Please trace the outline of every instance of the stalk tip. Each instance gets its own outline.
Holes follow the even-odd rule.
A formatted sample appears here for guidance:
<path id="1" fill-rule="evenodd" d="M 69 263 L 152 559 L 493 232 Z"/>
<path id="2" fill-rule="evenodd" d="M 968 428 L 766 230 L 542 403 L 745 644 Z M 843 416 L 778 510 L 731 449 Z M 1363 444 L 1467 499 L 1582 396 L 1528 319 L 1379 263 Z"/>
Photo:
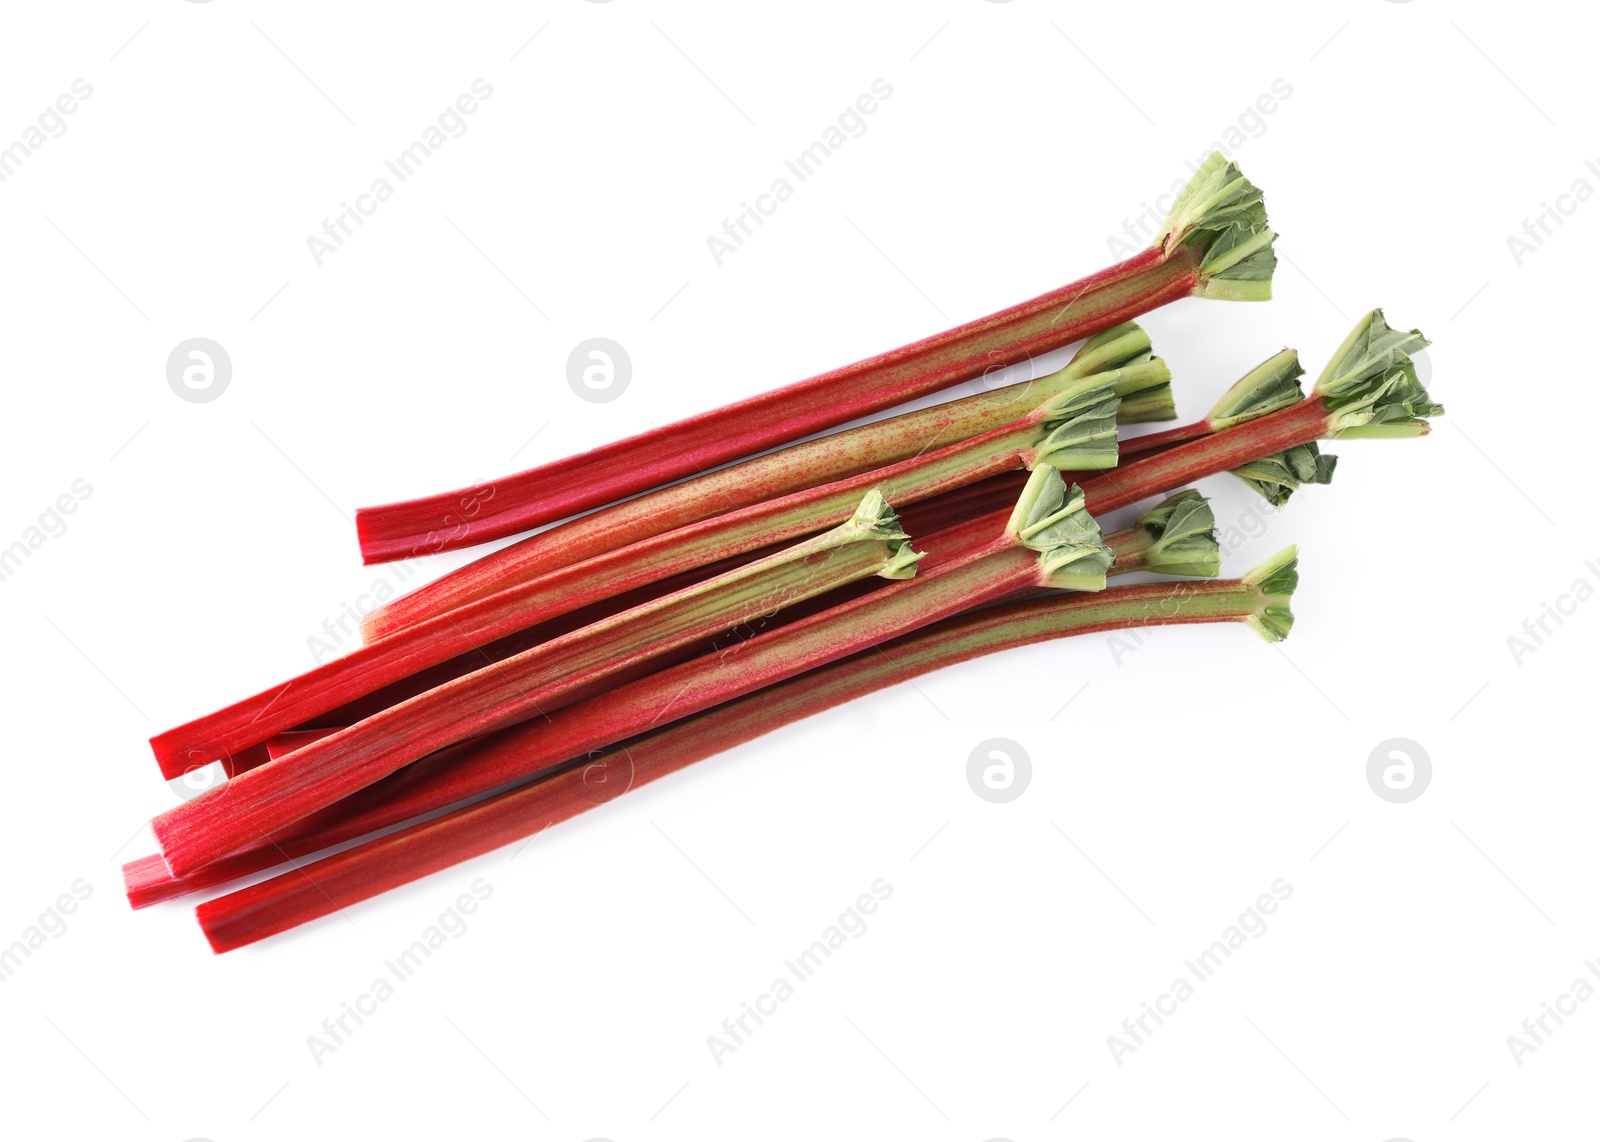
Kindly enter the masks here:
<path id="1" fill-rule="evenodd" d="M 1086 509 L 1084 493 L 1074 484 L 1069 490 L 1058 471 L 1046 466 L 1033 470 L 1005 529 L 1024 545 L 1039 553 L 1042 585 L 1055 588 L 1092 591 L 1102 590 L 1114 558 L 1104 541 L 1100 527 Z"/>
<path id="2" fill-rule="evenodd" d="M 1147 331 L 1134 321 L 1119 324 L 1089 338 L 1083 343 L 1064 369 L 1073 377 L 1085 377 L 1150 359 L 1152 355 L 1151 339 Z"/>
<path id="3" fill-rule="evenodd" d="M 878 489 L 874 488 L 866 493 L 849 521 L 839 529 L 848 539 L 864 539 L 885 542 L 888 552 L 883 567 L 876 573 L 880 577 L 891 579 L 906 579 L 915 576 L 918 562 L 924 553 L 915 551 L 910 538 L 900 526 L 898 515 Z"/>
<path id="4" fill-rule="evenodd" d="M 1327 436 L 1402 436 L 1425 434 L 1427 417 L 1443 414 L 1443 407 L 1434 403 L 1418 378 L 1411 355 L 1430 344 L 1418 330 L 1405 331 L 1389 327 L 1380 308 L 1363 315 L 1329 362 L 1312 389 L 1334 416 Z"/>
<path id="5" fill-rule="evenodd" d="M 1049 432 L 1032 450 L 1031 466 L 1047 466 L 1060 470 L 1105 469 L 1118 464 L 1118 413 L 1120 399 L 1102 375 L 1095 375 L 1074 385 L 1041 406 L 1042 424 Z"/>
<path id="6" fill-rule="evenodd" d="M 1295 349 L 1284 349 L 1261 363 L 1238 380 L 1219 400 L 1208 414 L 1207 419 L 1212 431 L 1219 431 L 1297 403 L 1305 397 L 1298 379 L 1305 373 Z"/>
<path id="7" fill-rule="evenodd" d="M 1271 298 L 1271 281 L 1276 262 L 1273 244 L 1276 234 L 1268 227 L 1262 192 L 1219 152 L 1211 153 L 1177 197 L 1155 244 L 1168 252 L 1181 245 L 1195 246 L 1201 254 L 1201 279 L 1194 292 L 1196 296 L 1226 300 L 1263 301 Z"/>
<path id="8" fill-rule="evenodd" d="M 1220 573 L 1221 555 L 1215 528 L 1214 513 L 1206 497 L 1194 489 L 1186 489 L 1170 496 L 1142 515 L 1134 526 L 1148 538 L 1148 544 L 1138 552 L 1134 569 L 1162 574 L 1207 577 L 1215 577 Z"/>
<path id="9" fill-rule="evenodd" d="M 1290 601 L 1298 583 L 1297 560 L 1297 546 L 1291 546 L 1274 555 L 1244 576 L 1242 581 L 1257 591 L 1259 599 L 1255 612 L 1245 621 L 1262 637 L 1273 642 L 1282 641 L 1288 637 L 1294 622 Z"/>
<path id="10" fill-rule="evenodd" d="M 1322 453 L 1316 442 L 1312 441 L 1255 460 L 1230 471 L 1250 485 L 1274 507 L 1281 508 L 1287 503 L 1293 492 L 1303 484 L 1327 485 L 1331 482 L 1337 463 L 1337 456 Z"/>

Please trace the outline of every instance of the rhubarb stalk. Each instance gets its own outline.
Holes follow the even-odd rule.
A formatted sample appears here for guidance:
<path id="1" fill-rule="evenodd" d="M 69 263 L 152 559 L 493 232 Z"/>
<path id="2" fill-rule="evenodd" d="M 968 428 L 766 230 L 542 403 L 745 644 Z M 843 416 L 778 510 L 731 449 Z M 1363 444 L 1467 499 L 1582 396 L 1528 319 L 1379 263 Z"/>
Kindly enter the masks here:
<path id="1" fill-rule="evenodd" d="M 798 444 L 601 509 L 496 550 L 378 608 L 363 620 L 363 632 L 368 641 L 520 583 L 639 541 L 725 513 L 914 458 L 1016 423 L 1072 384 L 1093 375 L 1114 372 L 1120 423 L 1172 416 L 1171 376 L 1164 362 L 1151 357 L 1150 337 L 1141 327 L 1129 321 L 1088 340 L 1065 367 L 1043 378 L 1015 383 L 989 392 L 918 410 Z"/>
<path id="2" fill-rule="evenodd" d="M 1334 469 L 1334 459 L 1317 451 L 1319 439 L 1402 438 L 1426 435 L 1430 429 L 1426 417 L 1443 413 L 1419 382 L 1409 355 L 1429 344 L 1418 331 L 1389 328 L 1380 309 L 1364 315 L 1330 361 L 1309 396 L 1267 414 L 1166 448 L 1084 481 L 1082 487 L 1090 510 L 1100 515 L 1219 473 L 1235 471 L 1277 504 L 1302 483 L 1327 483 Z M 940 518 L 998 518 L 1022 481 L 1009 472 L 963 489 L 947 503 L 932 502 L 919 510 L 938 511 Z M 915 526 L 918 508 L 906 514 L 908 526 Z"/>
<path id="3" fill-rule="evenodd" d="M 140 858 L 123 866 L 129 902 L 138 908 L 221 884 L 401 824 L 491 791 L 506 780 L 503 774 L 479 764 L 474 757 L 493 746 L 495 734 L 428 757 L 246 849 L 236 852 L 183 877 L 173 877 L 159 854 Z M 1220 558 L 1211 509 L 1198 493 L 1186 490 L 1151 508 L 1131 528 L 1108 535 L 1104 541 L 1114 560 L 1110 575 L 1141 571 L 1168 574 L 1216 575 Z M 992 539 L 992 526 L 985 532 L 971 521 L 929 535 L 930 555 L 925 555 L 918 566 L 938 566 Z M 268 741 L 267 748 L 275 759 L 335 731 L 328 729 L 287 732 Z M 793 622 L 797 608 L 788 608 L 778 620 Z M 829 600 L 853 588 L 856 584 L 829 595 Z"/>
<path id="4" fill-rule="evenodd" d="M 915 502 L 1003 470 L 1044 464 L 1063 469 L 1105 468 L 1117 463 L 1116 414 L 1119 388 L 1140 389 L 1167 382 L 1165 365 L 1147 361 L 1072 381 L 1020 420 L 942 449 L 667 532 L 535 578 L 392 633 L 294 679 L 150 739 L 163 773 L 180 773 L 294 727 L 376 689 L 571 610 L 707 563 L 811 533 L 845 515 L 869 491 L 897 502 Z"/>
<path id="5" fill-rule="evenodd" d="M 725 703 L 622 743 L 600 758 L 574 749 L 579 761 L 548 776 L 199 905 L 196 916 L 215 953 L 221 953 L 261 940 L 525 837 L 699 761 L 826 709 L 943 667 L 1013 647 L 1080 634 L 1157 625 L 1236 621 L 1248 624 L 1269 640 L 1282 640 L 1291 627 L 1290 598 L 1298 580 L 1292 547 L 1240 580 L 1199 584 L 1144 584 L 1091 595 L 1057 595 L 958 615 L 754 694 Z M 583 741 L 582 718 L 568 718 L 536 739 L 524 739 L 520 746 L 538 751 L 524 766 L 536 771 L 569 726 L 580 731 L 570 740 Z"/>
<path id="6" fill-rule="evenodd" d="M 335 801 L 434 751 L 556 708 L 619 673 L 832 588 L 873 575 L 902 580 L 914 575 L 917 558 L 884 498 L 870 491 L 847 523 L 753 563 L 621 613 L 454 680 L 242 774 L 154 819 L 153 826 L 164 857 L 175 874 L 191 871 Z"/>
<path id="7" fill-rule="evenodd" d="M 1113 267 L 1000 312 L 893 351 L 677 423 L 483 485 L 358 511 L 357 528 L 364 560 L 371 563 L 465 547 L 537 527 L 761 452 L 1068 345 L 1187 295 L 1242 301 L 1267 299 L 1275 260 L 1261 192 L 1219 154 L 1211 155 L 1180 194 L 1153 247 Z"/>

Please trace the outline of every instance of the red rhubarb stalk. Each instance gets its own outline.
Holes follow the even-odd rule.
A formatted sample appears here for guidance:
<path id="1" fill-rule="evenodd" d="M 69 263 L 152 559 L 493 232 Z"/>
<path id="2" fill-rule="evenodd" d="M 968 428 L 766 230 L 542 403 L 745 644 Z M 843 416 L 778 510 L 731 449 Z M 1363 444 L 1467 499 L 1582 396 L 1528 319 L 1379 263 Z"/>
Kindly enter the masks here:
<path id="1" fill-rule="evenodd" d="M 181 874 L 230 853 L 439 749 L 549 711 L 654 658 L 847 583 L 874 575 L 898 580 L 913 575 L 917 558 L 883 497 L 870 491 L 848 522 L 772 556 L 545 643 L 408 700 L 226 782 L 154 819 L 153 826 L 169 868 Z"/>
<path id="2" fill-rule="evenodd" d="M 1155 625 L 1243 621 L 1272 641 L 1285 637 L 1293 620 L 1287 607 L 1297 578 L 1292 548 L 1241 580 L 1214 583 L 1144 584 L 1091 595 L 1057 595 L 962 614 L 748 696 L 715 707 L 623 743 L 601 756 L 578 754 L 580 761 L 551 775 L 200 905 L 196 916 L 214 951 L 220 954 L 271 936 L 508 844 L 609 801 L 626 792 L 813 714 L 943 667 L 1014 647 L 1074 635 Z M 568 719 L 535 737 L 523 735 L 518 747 L 535 752 L 521 764 L 534 771 L 567 739 L 561 734 L 571 724 L 582 742 L 582 719 Z"/>
<path id="3" fill-rule="evenodd" d="M 1159 432 L 1125 439 L 1120 442 L 1120 454 L 1124 461 L 1163 451 L 1174 445 L 1212 434 L 1289 406 L 1303 398 L 1297 379 L 1303 374 L 1295 350 L 1285 349 L 1262 363 L 1232 386 L 1202 420 Z"/>
<path id="4" fill-rule="evenodd" d="M 1363 316 L 1325 368 L 1309 396 L 1277 410 L 1173 446 L 1084 481 L 1082 487 L 1090 510 L 1100 515 L 1222 472 L 1234 471 L 1279 505 L 1298 482 L 1326 483 L 1332 472 L 1332 457 L 1318 455 L 1314 446 L 1319 439 L 1415 437 L 1430 431 L 1426 417 L 1441 413 L 1418 380 L 1410 355 L 1428 344 L 1419 332 L 1390 328 L 1379 309 Z M 1020 476 L 1006 472 L 965 488 L 947 503 L 929 504 L 945 517 L 998 519 L 1020 484 Z M 1244 378 L 1248 380 L 1283 366 L 1285 354 L 1277 354 Z M 915 526 L 917 508 L 907 514 L 907 526 Z"/>
<path id="5" fill-rule="evenodd" d="M 326 713 L 362 695 L 568 611 L 709 562 L 808 534 L 848 514 L 866 492 L 907 504 L 1014 467 L 1101 468 L 1116 464 L 1116 389 L 1124 384 L 1142 387 L 1166 383 L 1166 368 L 1150 361 L 1072 381 L 1022 419 L 942 449 L 658 535 L 522 583 L 392 633 L 294 679 L 150 740 L 164 773 L 182 773 Z"/>
<path id="6" fill-rule="evenodd" d="M 551 528 L 489 554 L 378 608 L 362 621 L 368 641 L 517 584 L 641 540 L 721 514 L 904 461 L 1016 423 L 1071 384 L 1097 373 L 1119 370 L 1114 384 L 1127 409 L 1127 398 L 1157 388 L 1163 399 L 1142 414 L 1170 415 L 1170 375 L 1164 363 L 1150 358 L 1150 338 L 1137 324 L 1125 323 L 1089 340 L 1066 367 L 1048 376 L 908 413 L 802 443 L 672 485 Z"/>
<path id="7" fill-rule="evenodd" d="M 1257 301 L 1268 297 L 1274 258 L 1260 192 L 1219 154 L 1213 154 L 1183 190 L 1153 247 L 1115 266 L 1005 310 L 904 347 L 662 428 L 490 483 L 420 499 L 360 510 L 356 521 L 364 560 L 371 563 L 464 547 L 534 528 L 761 452 L 1062 347 L 1188 295 Z"/>
<path id="8" fill-rule="evenodd" d="M 1043 467 L 1035 471 L 1000 533 L 988 543 L 939 567 L 935 574 L 891 585 L 711 656 L 710 669 L 694 673 L 700 659 L 647 676 L 608 693 L 640 695 L 636 703 L 618 712 L 618 720 L 637 719 L 641 725 L 619 731 L 597 722 L 602 745 L 643 730 L 670 713 L 681 717 L 975 606 L 1035 586 L 1101 590 L 1112 557 L 1075 489 L 1070 497 L 1055 470 Z M 503 681 L 504 664 L 453 682 L 234 779 L 156 818 L 152 826 L 170 871 L 180 876 L 238 850 L 440 748 L 528 717 L 543 694 L 519 681 Z M 681 670 L 690 672 L 680 691 L 659 695 L 655 689 L 677 679 Z M 897 589 L 923 580 L 932 586 L 912 594 Z M 471 702 L 458 702 L 457 691 L 470 694 Z M 492 784 L 522 776 L 514 772 Z"/>
<path id="9" fill-rule="evenodd" d="M 213 886 L 442 810 L 455 802 L 487 793 L 503 781 L 498 774 L 483 771 L 472 758 L 496 739 L 493 735 L 432 755 L 274 834 L 268 839 L 182 877 L 173 877 L 159 854 L 142 858 L 123 866 L 130 903 L 137 908 Z M 1220 558 L 1210 510 L 1203 497 L 1190 490 L 1174 496 L 1144 514 L 1134 526 L 1104 539 L 1115 560 L 1110 574 L 1143 571 L 1170 574 L 1215 576 Z M 994 538 L 994 522 L 979 520 L 956 524 L 929 537 L 930 554 L 924 556 L 918 567 L 936 566 L 957 559 Z M 335 731 L 331 728 L 287 732 L 266 744 L 276 758 Z M 811 602 L 817 607 L 871 581 L 862 581 Z M 802 617 L 806 607 L 788 607 L 776 620 L 791 623 Z"/>

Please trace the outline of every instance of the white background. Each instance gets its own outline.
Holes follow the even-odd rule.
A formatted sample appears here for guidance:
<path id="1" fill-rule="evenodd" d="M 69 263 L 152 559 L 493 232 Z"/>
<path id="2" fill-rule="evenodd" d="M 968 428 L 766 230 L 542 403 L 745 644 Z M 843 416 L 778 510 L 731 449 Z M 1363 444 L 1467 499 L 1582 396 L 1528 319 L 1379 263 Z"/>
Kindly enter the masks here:
<path id="1" fill-rule="evenodd" d="M 1600 204 L 1585 202 L 1518 265 L 1506 239 L 1581 178 L 1600 188 L 1588 18 L 1577 5 L 1353 1 L 1262 6 L 981 3 L 316 5 L 215 2 L 11 6 L 1 33 L 0 146 L 18 138 L 80 76 L 94 93 L 0 188 L 6 393 L 0 548 L 19 538 L 78 479 L 93 492 L 1 588 L 8 758 L 0 837 L 0 944 L 18 938 L 80 877 L 93 894 L 1 987 L 0 1081 L 9 1135 L 146 1139 L 474 1135 L 546 1139 L 1230 1137 L 1328 1139 L 1574 1137 L 1591 1112 L 1600 1002 L 1588 1002 L 1518 1066 L 1505 1041 L 1600 957 L 1591 692 L 1600 606 L 1584 603 L 1519 664 L 1506 640 L 1600 567 L 1591 522 L 1593 263 Z M 1291 541 L 1303 546 L 1297 628 L 1281 654 L 1237 628 L 1163 630 L 1120 660 L 1103 638 L 1020 650 L 896 688 L 697 767 L 542 836 L 254 948 L 213 958 L 183 904 L 132 914 L 121 900 L 118 864 L 152 849 L 141 821 L 173 804 L 143 739 L 312 665 L 307 638 L 390 572 L 358 563 L 353 508 L 462 485 L 612 439 L 885 349 L 1033 295 L 1111 262 L 1107 241 L 1282 79 L 1293 92 L 1229 148 L 1265 193 L 1283 261 L 1270 305 L 1186 301 L 1147 318 L 1191 420 L 1245 367 L 1291 343 L 1313 371 L 1367 307 L 1431 335 L 1432 391 L 1450 410 L 1429 440 L 1342 445 L 1339 477 L 1268 520 L 1236 481 L 1210 480 L 1237 574 Z M 705 1042 L 880 876 L 894 893 L 855 939 L 720 1066 Z M 494 95 L 337 253 L 316 265 L 305 241 L 481 76 Z M 1118 1066 L 1106 1042 L 1279 877 L 1294 895 L 1180 1012 Z M 853 138 L 720 268 L 705 242 L 880 77 L 894 92 Z M 319 1066 L 306 1043 L 479 877 L 493 890 L 470 924 Z M 1007 806 L 980 801 L 964 779 L 968 751 L 989 737 L 1014 738 L 1034 759 L 1032 785 Z M 584 404 L 564 379 L 568 351 L 593 335 L 625 345 L 635 374 L 620 400 Z M 1386 804 L 1366 784 L 1368 754 L 1391 737 L 1412 738 L 1433 759 L 1432 785 L 1409 805 Z M 168 352 L 195 335 L 226 346 L 234 376 L 220 400 L 187 404 L 166 384 Z"/>

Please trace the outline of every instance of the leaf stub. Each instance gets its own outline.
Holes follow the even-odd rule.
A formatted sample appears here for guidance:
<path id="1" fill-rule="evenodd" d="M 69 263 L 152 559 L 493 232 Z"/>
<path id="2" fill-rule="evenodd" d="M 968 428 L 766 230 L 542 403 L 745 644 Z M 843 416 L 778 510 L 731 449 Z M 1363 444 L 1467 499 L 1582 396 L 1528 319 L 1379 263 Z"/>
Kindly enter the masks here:
<path id="1" fill-rule="evenodd" d="M 1152 344 L 1148 332 L 1135 322 L 1129 321 L 1115 326 L 1089 338 L 1082 344 L 1063 371 L 1074 377 L 1085 377 L 1150 359 L 1152 355 Z"/>
<path id="2" fill-rule="evenodd" d="M 1168 497 L 1141 516 L 1136 526 L 1149 542 L 1138 552 L 1136 569 L 1161 574 L 1214 577 L 1220 573 L 1221 557 L 1213 511 L 1207 498 L 1194 489 L 1186 489 Z"/>
<path id="3" fill-rule="evenodd" d="M 1118 415 L 1120 400 L 1110 385 L 1089 384 L 1102 378 L 1098 376 L 1087 379 L 1077 391 L 1065 393 L 1042 406 L 1043 425 L 1049 432 L 1032 450 L 1032 466 L 1046 465 L 1059 470 L 1101 469 L 1115 467 L 1118 462 Z"/>
<path id="4" fill-rule="evenodd" d="M 1224 300 L 1268 300 L 1271 295 L 1271 281 L 1276 264 L 1273 242 L 1276 236 L 1268 225 L 1262 192 L 1219 152 L 1213 152 L 1200 166 L 1173 204 L 1156 244 L 1168 252 L 1180 245 L 1196 246 L 1201 252 L 1201 281 L 1194 294 Z"/>
<path id="5" fill-rule="evenodd" d="M 1298 379 L 1305 374 L 1296 350 L 1284 349 L 1261 363 L 1233 384 L 1209 412 L 1207 419 L 1212 431 L 1219 431 L 1297 403 L 1305 397 Z"/>
<path id="6" fill-rule="evenodd" d="M 818 544 L 825 546 L 862 541 L 879 542 L 886 544 L 886 553 L 883 566 L 876 574 L 880 577 L 891 579 L 905 579 L 915 576 L 918 562 L 924 553 L 915 551 L 911 539 L 900 526 L 898 516 L 881 492 L 875 488 L 866 493 L 849 521 L 817 537 Z"/>
<path id="7" fill-rule="evenodd" d="M 1389 326 L 1380 309 L 1374 309 L 1363 316 L 1324 368 L 1313 390 L 1333 415 L 1328 435 L 1357 434 L 1353 430 L 1366 429 L 1360 435 L 1420 435 L 1426 431 L 1426 417 L 1443 414 L 1442 406 L 1435 404 L 1418 378 L 1411 355 L 1430 344 L 1418 330 L 1403 331 Z"/>
<path id="8" fill-rule="evenodd" d="M 1298 585 L 1297 546 L 1290 546 L 1271 557 L 1243 577 L 1242 581 L 1257 591 L 1258 601 L 1255 612 L 1246 622 L 1267 641 L 1278 642 L 1288 637 L 1294 622 L 1290 601 Z"/>
<path id="9" fill-rule="evenodd" d="M 1041 466 L 1033 471 L 1017 502 L 1005 529 L 1020 542 L 1038 553 L 1042 585 L 1055 588 L 1094 591 L 1103 589 L 1114 558 L 1104 541 L 1099 525 L 1086 509 L 1084 495 L 1075 484 L 1068 489 L 1058 471 Z"/>
<path id="10" fill-rule="evenodd" d="M 1123 398 L 1118 410 L 1118 424 L 1133 424 L 1162 422 L 1178 419 L 1172 385 L 1168 383 Z"/>
<path id="11" fill-rule="evenodd" d="M 1315 441 L 1262 457 L 1230 471 L 1257 490 L 1272 506 L 1281 508 L 1302 484 L 1330 484 L 1337 464 L 1337 456 L 1322 453 Z"/>

